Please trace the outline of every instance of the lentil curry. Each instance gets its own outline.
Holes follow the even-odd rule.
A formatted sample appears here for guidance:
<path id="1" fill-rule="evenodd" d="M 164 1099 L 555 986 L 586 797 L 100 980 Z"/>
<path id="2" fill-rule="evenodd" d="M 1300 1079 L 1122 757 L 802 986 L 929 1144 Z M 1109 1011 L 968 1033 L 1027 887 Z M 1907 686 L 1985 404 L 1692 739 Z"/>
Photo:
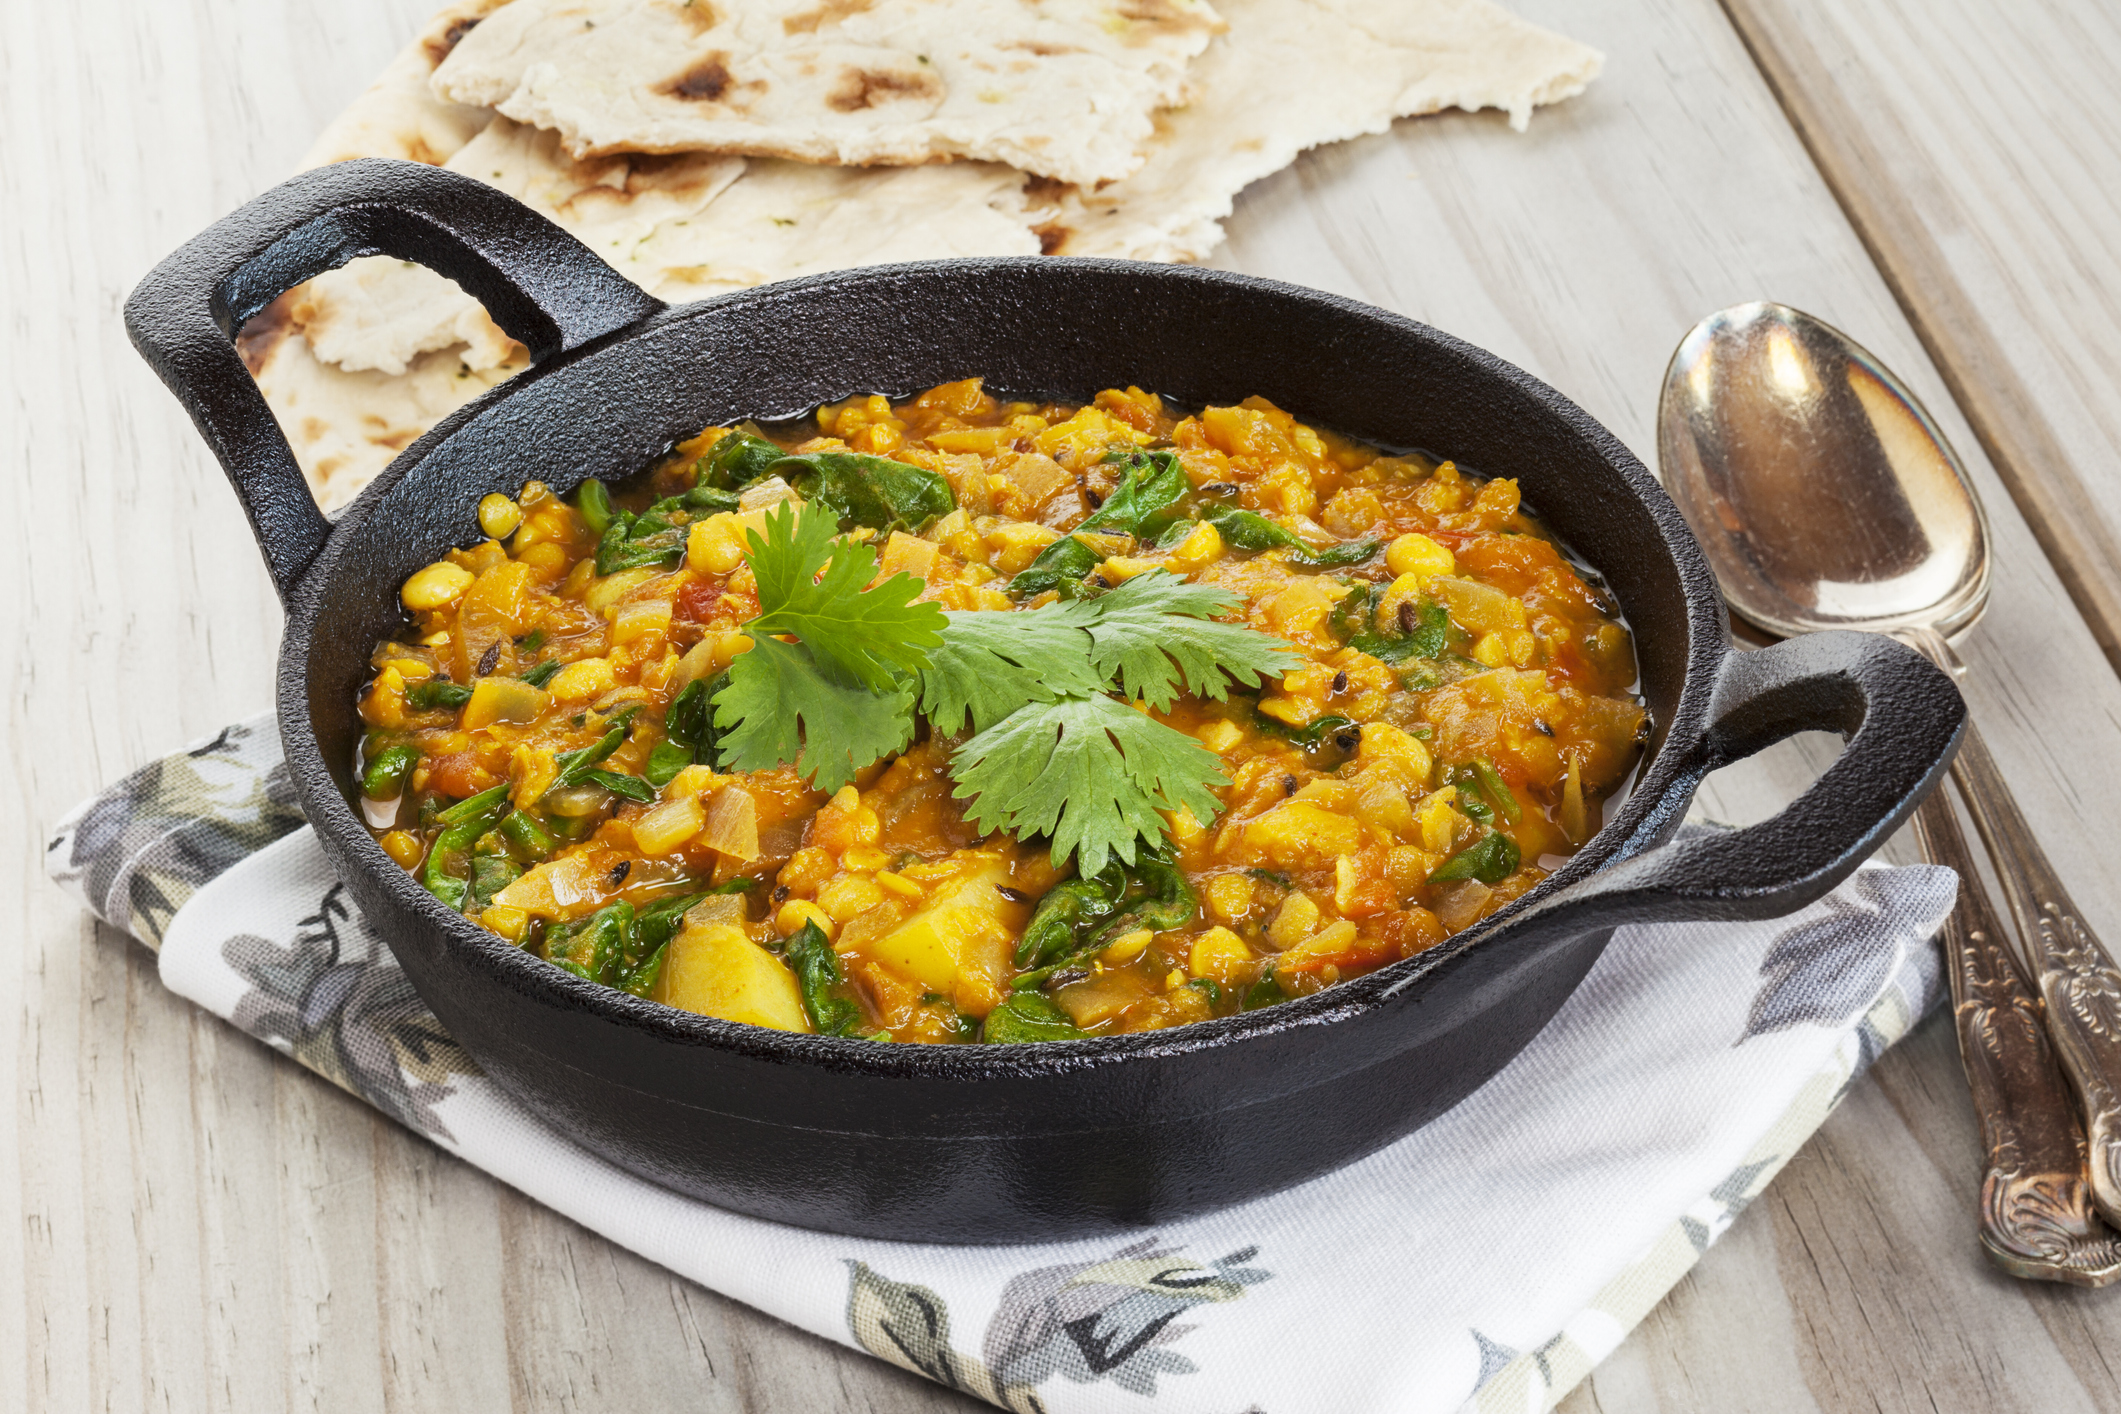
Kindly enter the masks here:
<path id="1" fill-rule="evenodd" d="M 383 849 L 450 906 L 558 967 L 672 1006 L 763 1026 L 910 1042 L 1024 1041 L 1148 1030 L 1270 1005 L 1421 952 L 1524 893 L 1590 837 L 1646 734 L 1630 639 L 1601 588 L 1520 505 L 1518 485 L 1316 431 L 1258 397 L 1185 415 L 1133 387 L 1078 404 L 997 400 L 974 378 L 900 401 L 856 397 L 795 424 L 707 429 L 620 488 L 589 482 L 565 500 L 537 482 L 479 505 L 480 541 L 414 573 L 402 587 L 407 626 L 377 649 L 361 699 L 363 808 Z"/>

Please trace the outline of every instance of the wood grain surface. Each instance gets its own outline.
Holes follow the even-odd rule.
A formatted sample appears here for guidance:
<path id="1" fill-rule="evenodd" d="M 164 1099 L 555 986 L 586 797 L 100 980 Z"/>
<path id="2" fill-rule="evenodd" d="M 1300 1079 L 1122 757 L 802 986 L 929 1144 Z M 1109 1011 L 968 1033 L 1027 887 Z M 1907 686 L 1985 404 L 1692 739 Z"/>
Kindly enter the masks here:
<path id="1" fill-rule="evenodd" d="M 685 1283 L 514 1194 L 161 989 L 146 953 L 84 918 L 40 876 L 44 835 L 63 810 L 130 767 L 267 704 L 280 616 L 231 494 L 185 420 L 126 345 L 117 314 L 128 288 L 166 250 L 285 173 L 312 135 L 383 63 L 423 14 L 419 0 L 335 7 L 309 0 L 140 1 L 113 7 L 0 6 L 0 237 L 7 472 L 0 480 L 8 760 L 0 840 L 9 886 L 0 939 L 0 1081 L 15 1098 L 0 1181 L 0 1409 L 913 1411 L 979 1407 Z M 1417 316 L 1494 349 L 1557 384 L 1647 457 L 1657 381 L 1671 346 L 1699 315 L 1767 295 L 1833 318 L 1895 365 L 1966 453 L 1997 521 L 1996 606 L 1966 646 L 1974 708 L 2094 926 L 2121 937 L 2121 893 L 2103 859 L 2121 820 L 2121 690 L 1877 266 L 1717 0 L 1520 0 L 1518 10 L 1606 49 L 1609 69 L 1592 91 L 1513 135 L 1496 116 L 1448 115 L 1315 154 L 1245 196 L 1220 263 L 1339 291 Z M 2121 1297 L 2012 1284 L 1978 1256 L 1968 1210 L 1979 1156 L 1948 1027 L 1934 1019 L 1886 1059 L 1684 1283 L 1564 1405 L 1571 1410 L 2121 1410 L 2121 1384 L 2101 1349 L 2121 1349 Z M 1718 775 L 1701 808 L 1727 820 L 1764 818 L 1822 766 L 1832 744 L 1807 741 Z M 2025 204 L 2033 219 L 2067 223 L 2072 209 Z M 2101 9 L 2044 0 L 2057 17 Z"/>

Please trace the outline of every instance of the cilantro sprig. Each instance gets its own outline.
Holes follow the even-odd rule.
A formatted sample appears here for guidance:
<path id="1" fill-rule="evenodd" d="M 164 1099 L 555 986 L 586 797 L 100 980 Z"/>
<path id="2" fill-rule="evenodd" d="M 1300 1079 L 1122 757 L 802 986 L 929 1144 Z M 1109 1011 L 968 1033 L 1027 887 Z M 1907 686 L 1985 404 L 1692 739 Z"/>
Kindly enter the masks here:
<path id="1" fill-rule="evenodd" d="M 734 770 L 755 771 L 792 763 L 821 790 L 836 790 L 867 764 L 904 747 L 913 735 L 911 674 L 926 662 L 925 650 L 940 643 L 944 612 L 932 604 L 914 602 L 922 582 L 901 572 L 871 589 L 877 560 L 870 546 L 836 539 L 832 519 L 783 508 L 768 515 L 764 533 L 747 531 L 748 559 L 756 577 L 762 613 L 748 625 L 754 648 L 731 661 L 728 684 L 714 698 L 720 760 Z"/>
<path id="2" fill-rule="evenodd" d="M 732 662 L 728 684 L 713 699 L 723 765 L 753 771 L 791 763 L 820 790 L 836 790 L 872 763 L 906 747 L 922 714 L 940 734 L 974 733 L 953 754 L 950 774 L 978 829 L 1049 837 L 1056 865 L 1073 855 L 1084 878 L 1101 872 L 1114 857 L 1130 864 L 1163 836 L 1161 813 L 1184 809 L 1204 823 L 1220 811 L 1211 788 L 1227 783 L 1218 756 L 1130 703 L 1166 711 L 1182 692 L 1217 700 L 1302 662 L 1275 638 L 1215 618 L 1237 606 L 1231 593 L 1152 570 L 1099 597 L 1018 611 L 943 611 L 915 600 L 921 583 L 902 574 L 870 587 L 877 561 L 870 547 L 835 538 L 833 518 L 790 509 L 769 515 L 765 533 L 747 537 L 762 613 L 748 625 L 755 647 Z"/>

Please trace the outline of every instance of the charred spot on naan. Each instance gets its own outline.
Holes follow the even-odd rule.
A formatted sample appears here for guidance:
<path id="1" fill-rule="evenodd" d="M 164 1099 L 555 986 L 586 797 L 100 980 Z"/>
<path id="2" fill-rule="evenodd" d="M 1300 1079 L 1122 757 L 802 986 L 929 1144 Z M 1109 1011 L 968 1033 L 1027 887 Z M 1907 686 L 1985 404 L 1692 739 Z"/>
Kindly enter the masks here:
<path id="1" fill-rule="evenodd" d="M 1131 29 L 1126 38 L 1131 43 L 1139 43 L 1157 34 L 1181 34 L 1197 32 L 1213 35 L 1225 31 L 1228 27 L 1221 17 L 1205 7 L 1191 7 L 1172 0 L 1125 0 L 1114 9 L 1119 17 L 1141 28 Z"/>
<path id="2" fill-rule="evenodd" d="M 694 35 L 704 33 L 722 23 L 725 17 L 703 0 L 665 0 L 664 8 L 686 23 Z"/>
<path id="3" fill-rule="evenodd" d="M 438 33 L 427 37 L 421 41 L 422 47 L 433 65 L 438 66 L 443 62 L 467 33 L 478 25 L 483 17 L 463 17 L 453 21 Z"/>
<path id="4" fill-rule="evenodd" d="M 908 102 L 939 103 L 944 95 L 944 84 L 930 69 L 886 70 L 849 67 L 843 68 L 838 82 L 827 98 L 827 105 L 837 112 L 850 113 L 871 109 L 885 103 Z"/>
<path id="5" fill-rule="evenodd" d="M 782 21 L 783 32 L 790 35 L 806 33 L 813 34 L 826 27 L 835 26 L 854 15 L 870 11 L 877 0 L 825 0 L 817 8 L 785 17 Z"/>
<path id="6" fill-rule="evenodd" d="M 728 67 L 730 55 L 722 50 L 708 54 L 683 72 L 655 86 L 654 92 L 689 102 L 718 103 L 736 82 Z"/>

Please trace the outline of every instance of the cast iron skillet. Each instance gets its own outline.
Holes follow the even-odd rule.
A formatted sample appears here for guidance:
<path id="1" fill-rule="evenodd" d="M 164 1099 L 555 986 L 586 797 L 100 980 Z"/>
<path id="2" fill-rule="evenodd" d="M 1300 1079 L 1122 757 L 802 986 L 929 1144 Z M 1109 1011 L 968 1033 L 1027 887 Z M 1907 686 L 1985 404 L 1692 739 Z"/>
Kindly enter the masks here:
<path id="1" fill-rule="evenodd" d="M 1376 1150 L 1450 1108 L 1515 1056 L 1563 1004 L 1621 922 L 1778 916 L 1822 895 L 1878 845 L 1933 785 L 1955 745 L 1964 713 L 1954 685 L 1915 654 L 1883 638 L 1833 632 L 1736 655 L 1711 573 L 1670 501 L 1619 441 L 1555 391 L 1490 355 L 1407 319 L 1313 291 L 1205 269 L 1041 258 L 929 262 L 825 274 L 666 309 L 548 221 L 490 188 L 428 166 L 367 159 L 299 175 L 214 225 L 161 264 L 127 302 L 132 339 L 190 413 L 235 485 L 287 609 L 277 707 L 288 760 L 319 841 L 426 1001 L 490 1076 L 587 1147 L 654 1181 L 746 1213 L 846 1234 L 955 1243 L 1044 1239 L 1137 1227 L 1279 1189 Z M 380 851 L 350 805 L 359 722 L 353 708 L 372 644 L 398 625 L 397 585 L 473 530 L 483 494 L 627 475 L 702 425 L 799 411 L 858 392 L 901 393 L 976 374 L 1003 389 L 1080 397 L 1130 382 L 1191 405 L 1260 394 L 1310 420 L 1380 443 L 1419 447 L 1521 482 L 1529 503 L 1606 577 L 1634 627 L 1655 733 L 1639 785 L 1586 849 L 1523 900 L 1432 951 L 1301 1000 L 1166 1032 L 1002 1048 L 892 1045 L 779 1033 L 675 1011 L 576 979 L 453 915 Z M 417 260 L 458 280 L 531 352 L 535 367 L 451 416 L 397 459 L 334 526 L 317 512 L 277 425 L 230 341 L 281 290 L 360 255 Z M 1810 728 L 1845 734 L 1845 754 L 1775 819 L 1734 832 L 1668 843 L 1704 774 Z"/>

